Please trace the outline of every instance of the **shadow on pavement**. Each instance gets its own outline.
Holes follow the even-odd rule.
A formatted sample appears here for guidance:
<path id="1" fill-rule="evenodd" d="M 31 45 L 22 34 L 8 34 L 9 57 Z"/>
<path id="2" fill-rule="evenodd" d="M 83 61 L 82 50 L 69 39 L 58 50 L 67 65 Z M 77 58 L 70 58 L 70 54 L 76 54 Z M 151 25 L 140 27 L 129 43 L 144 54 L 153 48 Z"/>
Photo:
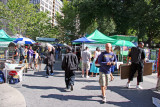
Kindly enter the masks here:
<path id="1" fill-rule="evenodd" d="M 41 71 L 37 72 L 34 72 L 34 74 L 27 74 L 26 72 L 25 76 L 38 77 L 45 77 L 46 75 L 46 71 Z M 54 71 L 54 76 L 57 77 L 64 77 L 64 75 L 61 76 L 61 74 L 64 74 L 64 72 L 60 72 Z"/>
<path id="2" fill-rule="evenodd" d="M 23 84 L 22 86 L 27 88 L 36 89 L 41 89 L 45 90 L 50 89 L 55 89 L 60 91 L 61 92 L 66 92 L 65 89 L 66 88 L 59 87 L 45 86 L 31 86 Z"/>
<path id="3" fill-rule="evenodd" d="M 127 107 L 137 107 L 135 106 L 140 107 L 155 107 L 152 102 L 152 97 L 155 97 L 160 99 L 160 94 L 156 93 L 150 89 L 148 90 L 143 89 L 143 90 L 132 89 L 128 89 L 125 87 L 114 86 L 110 86 L 109 85 L 108 90 L 113 91 L 121 96 L 122 96 L 130 101 L 126 102 L 127 101 L 123 102 L 114 102 L 110 101 L 106 103 L 113 104 L 118 106 Z M 146 102 L 148 103 L 145 103 Z"/>
<path id="4" fill-rule="evenodd" d="M 98 97 L 100 96 L 80 96 L 70 95 L 66 95 L 54 94 L 50 94 L 48 95 L 43 95 L 40 97 L 45 98 L 51 98 L 58 99 L 64 101 L 73 100 L 86 101 L 97 101 L 95 102 L 99 101 L 97 102 L 102 103 L 102 101 L 100 100 L 93 100 L 93 98 L 91 97 Z"/>
<path id="5" fill-rule="evenodd" d="M 86 79 L 88 80 L 84 79 L 82 80 L 74 80 L 77 82 L 90 82 L 88 83 L 93 82 L 98 82 L 98 80 L 92 80 Z"/>
<path id="6" fill-rule="evenodd" d="M 100 86 L 95 86 L 91 85 L 93 86 L 86 86 L 81 89 L 92 90 L 101 90 Z"/>

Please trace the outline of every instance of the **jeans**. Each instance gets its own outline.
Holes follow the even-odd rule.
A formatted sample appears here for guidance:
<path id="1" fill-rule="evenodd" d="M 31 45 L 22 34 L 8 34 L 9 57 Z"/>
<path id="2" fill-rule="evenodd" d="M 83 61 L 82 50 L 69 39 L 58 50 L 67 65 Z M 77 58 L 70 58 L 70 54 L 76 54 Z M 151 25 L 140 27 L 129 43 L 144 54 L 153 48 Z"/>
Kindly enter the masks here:
<path id="1" fill-rule="evenodd" d="M 46 69 L 47 67 L 46 74 L 49 75 L 49 69 L 51 69 L 51 73 L 53 73 L 53 64 L 47 64 Z"/>
<path id="2" fill-rule="evenodd" d="M 75 77 L 75 71 L 65 71 L 65 80 L 67 90 L 68 89 L 72 86 L 70 85 L 74 85 Z"/>

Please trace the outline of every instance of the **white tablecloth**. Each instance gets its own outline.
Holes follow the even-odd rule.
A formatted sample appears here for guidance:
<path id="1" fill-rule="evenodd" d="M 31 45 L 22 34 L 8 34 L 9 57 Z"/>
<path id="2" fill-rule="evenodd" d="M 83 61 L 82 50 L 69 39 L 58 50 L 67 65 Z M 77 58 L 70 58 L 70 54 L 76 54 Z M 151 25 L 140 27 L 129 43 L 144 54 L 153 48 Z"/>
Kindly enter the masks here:
<path id="1" fill-rule="evenodd" d="M 20 64 L 13 64 L 5 63 L 5 69 L 4 67 L 3 71 L 6 81 L 7 79 L 6 83 L 7 82 L 9 81 L 7 80 L 9 75 L 9 72 L 12 71 L 16 71 L 19 77 L 19 80 L 22 81 L 23 75 L 24 65 Z M 16 67 L 20 68 L 22 69 L 15 69 Z"/>

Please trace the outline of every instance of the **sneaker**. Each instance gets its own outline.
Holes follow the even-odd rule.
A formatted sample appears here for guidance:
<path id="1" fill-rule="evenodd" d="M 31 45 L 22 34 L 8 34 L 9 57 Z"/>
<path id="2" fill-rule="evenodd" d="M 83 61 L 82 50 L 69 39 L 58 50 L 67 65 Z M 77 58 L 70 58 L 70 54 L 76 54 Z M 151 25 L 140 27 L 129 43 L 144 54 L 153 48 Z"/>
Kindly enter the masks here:
<path id="1" fill-rule="evenodd" d="M 86 76 L 86 78 L 89 78 L 89 76 Z"/>
<path id="2" fill-rule="evenodd" d="M 49 74 L 52 76 L 55 74 L 53 73 Z"/>
<path id="3" fill-rule="evenodd" d="M 130 83 L 127 82 L 126 87 L 129 88 L 130 88 Z"/>
<path id="4" fill-rule="evenodd" d="M 106 97 L 103 96 L 102 101 L 104 103 L 106 103 L 107 102 Z"/>
<path id="5" fill-rule="evenodd" d="M 137 85 L 136 88 L 139 89 L 144 89 L 139 85 Z"/>
<path id="6" fill-rule="evenodd" d="M 49 78 L 48 74 L 47 76 L 46 74 L 46 78 Z"/>
<path id="7" fill-rule="evenodd" d="M 73 85 L 71 85 L 71 91 L 73 91 Z"/>
<path id="8" fill-rule="evenodd" d="M 84 75 L 82 75 L 82 78 L 84 78 Z"/>
<path id="9" fill-rule="evenodd" d="M 72 91 L 68 88 L 65 90 L 68 92 Z"/>

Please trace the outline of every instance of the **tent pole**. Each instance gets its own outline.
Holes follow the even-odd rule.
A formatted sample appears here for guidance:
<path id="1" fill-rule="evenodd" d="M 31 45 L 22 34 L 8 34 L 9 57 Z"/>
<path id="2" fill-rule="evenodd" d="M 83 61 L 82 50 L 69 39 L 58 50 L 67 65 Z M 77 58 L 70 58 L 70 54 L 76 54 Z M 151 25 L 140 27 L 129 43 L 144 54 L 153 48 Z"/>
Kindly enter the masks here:
<path id="1" fill-rule="evenodd" d="M 75 45 L 75 54 L 76 52 L 76 43 Z"/>
<path id="2" fill-rule="evenodd" d="M 121 60 L 123 63 L 123 45 L 121 48 L 122 55 L 122 59 Z"/>

